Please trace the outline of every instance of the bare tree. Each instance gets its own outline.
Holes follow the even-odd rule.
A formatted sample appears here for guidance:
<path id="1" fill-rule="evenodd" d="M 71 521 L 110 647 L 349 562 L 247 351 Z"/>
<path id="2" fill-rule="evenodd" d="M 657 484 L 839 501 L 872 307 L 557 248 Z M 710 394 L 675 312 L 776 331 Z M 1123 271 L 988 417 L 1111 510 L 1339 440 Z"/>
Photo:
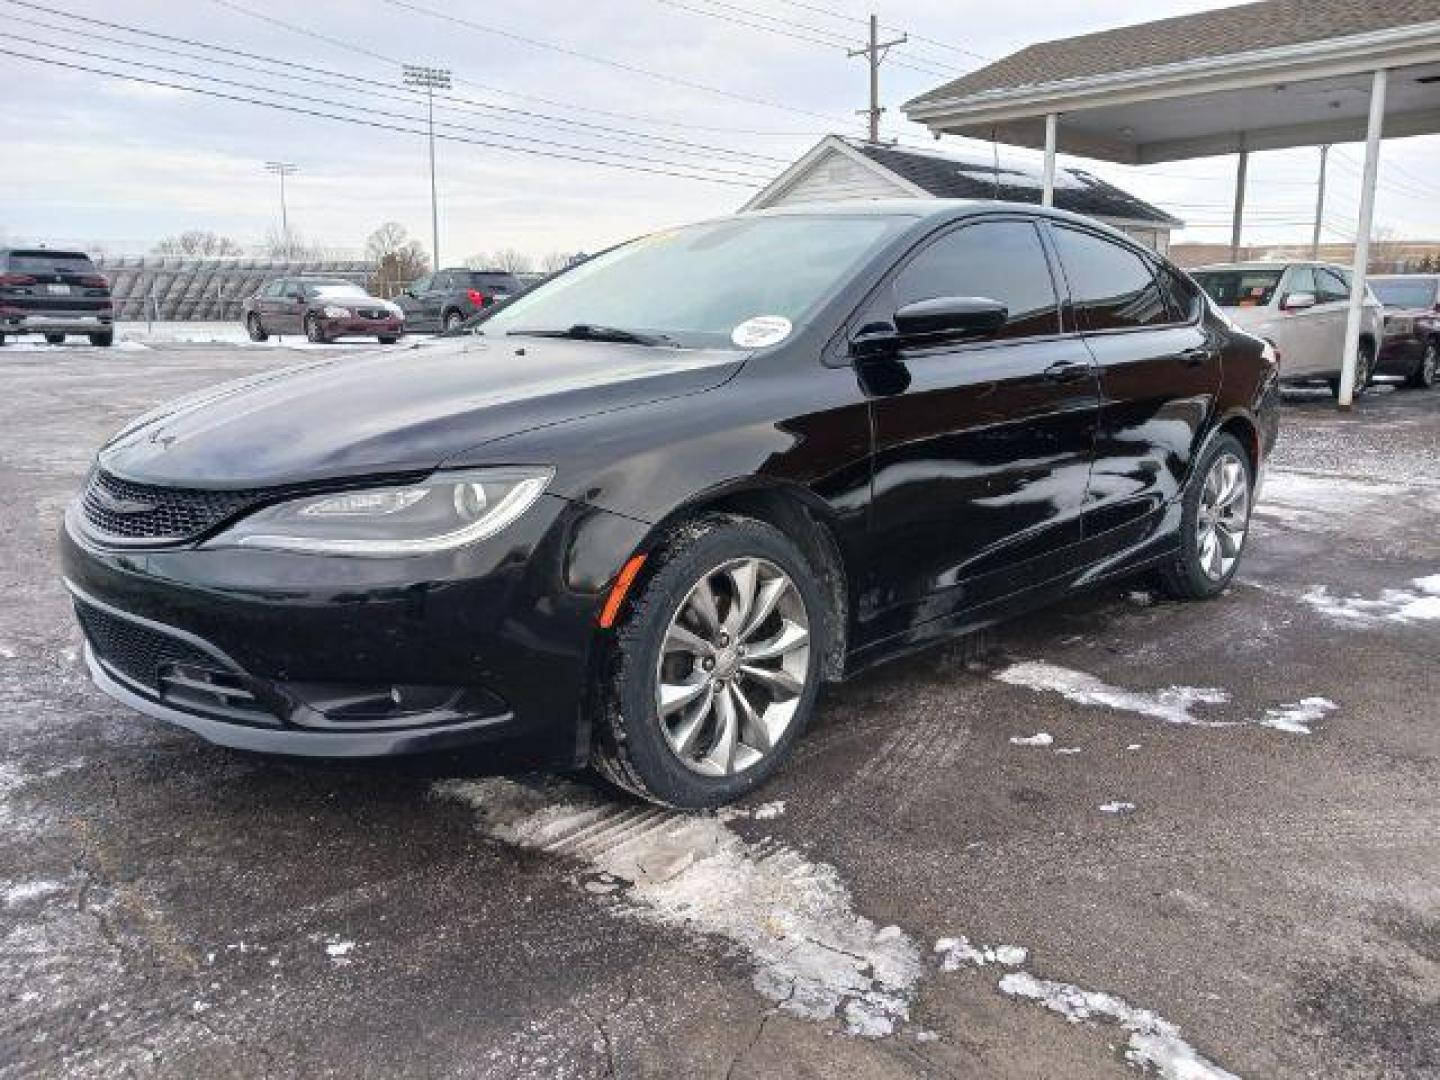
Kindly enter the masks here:
<path id="1" fill-rule="evenodd" d="M 558 251 L 551 251 L 541 258 L 540 267 L 545 273 L 553 273 L 563 269 L 570 265 L 575 258 L 574 254 Z"/>
<path id="2" fill-rule="evenodd" d="M 376 263 L 376 269 L 371 284 L 372 293 L 382 296 L 392 296 L 404 285 L 418 278 L 430 269 L 429 257 L 421 243 L 410 237 L 404 226 L 394 221 L 384 223 L 367 237 L 365 249 L 366 257 Z"/>
<path id="3" fill-rule="evenodd" d="M 294 229 L 284 231 L 278 227 L 270 226 L 262 246 L 265 254 L 272 259 L 282 259 L 296 261 L 317 257 L 319 249 L 306 241 L 301 233 Z"/>
<path id="4" fill-rule="evenodd" d="M 534 263 L 530 256 L 525 253 L 513 248 L 506 248 L 491 253 L 489 257 L 491 264 L 489 268 L 502 270 L 513 273 L 524 273 L 531 272 L 534 267 Z"/>
<path id="5" fill-rule="evenodd" d="M 242 247 L 232 239 L 209 230 L 191 229 L 174 236 L 167 237 L 158 242 L 152 250 L 154 254 L 169 255 L 214 256 L 235 256 L 243 253 Z"/>

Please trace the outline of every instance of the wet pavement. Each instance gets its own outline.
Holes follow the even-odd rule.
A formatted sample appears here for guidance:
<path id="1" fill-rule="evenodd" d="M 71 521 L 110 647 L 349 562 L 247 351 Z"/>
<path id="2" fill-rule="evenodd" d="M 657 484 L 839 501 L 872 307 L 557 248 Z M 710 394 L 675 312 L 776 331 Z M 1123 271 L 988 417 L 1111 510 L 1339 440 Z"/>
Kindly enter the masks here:
<path id="1" fill-rule="evenodd" d="M 1239 578 L 1227 596 L 1205 605 L 1161 601 L 1142 581 L 1123 583 L 826 690 L 812 728 L 776 781 L 732 813 L 692 817 L 653 810 L 576 778 L 485 779 L 478 762 L 439 760 L 358 767 L 271 760 L 218 749 L 115 706 L 87 686 L 53 548 L 61 514 L 103 436 L 157 401 L 229 377 L 307 357 L 284 350 L 180 343 L 140 350 L 0 349 L 0 597 L 0 1076 L 955 1077 L 1417 1077 L 1440 1076 L 1440 395 L 1383 389 L 1342 417 L 1323 395 L 1293 395 Z"/>

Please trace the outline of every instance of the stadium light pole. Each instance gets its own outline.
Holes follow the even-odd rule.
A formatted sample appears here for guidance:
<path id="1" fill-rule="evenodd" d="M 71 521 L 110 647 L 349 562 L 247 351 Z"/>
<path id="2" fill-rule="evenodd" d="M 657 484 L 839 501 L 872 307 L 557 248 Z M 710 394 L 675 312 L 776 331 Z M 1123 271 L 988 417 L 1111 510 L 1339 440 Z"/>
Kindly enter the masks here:
<path id="1" fill-rule="evenodd" d="M 288 224 L 288 213 L 286 204 L 285 185 L 286 176 L 294 174 L 299 171 L 298 165 L 289 162 L 275 161 L 265 162 L 265 170 L 279 176 L 280 203 L 282 216 L 282 237 L 288 242 L 289 235 Z"/>
<path id="2" fill-rule="evenodd" d="M 403 79 L 405 86 L 424 88 L 427 95 L 429 142 L 429 155 L 432 213 L 432 249 L 433 269 L 440 270 L 440 251 L 438 241 L 438 205 L 436 187 L 433 99 L 435 89 L 446 90 L 451 89 L 451 71 L 447 69 L 408 64 L 403 66 Z"/>

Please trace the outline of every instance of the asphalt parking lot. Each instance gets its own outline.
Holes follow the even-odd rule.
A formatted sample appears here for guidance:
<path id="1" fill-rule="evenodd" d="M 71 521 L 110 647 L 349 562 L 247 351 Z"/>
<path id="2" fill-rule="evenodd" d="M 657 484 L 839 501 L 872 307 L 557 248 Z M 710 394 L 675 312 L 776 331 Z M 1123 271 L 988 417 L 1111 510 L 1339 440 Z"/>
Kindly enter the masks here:
<path id="1" fill-rule="evenodd" d="M 89 688 L 77 665 L 78 637 L 56 569 L 53 535 L 97 444 L 129 417 L 168 397 L 239 374 L 311 357 L 284 348 L 173 344 L 144 349 L 0 349 L 0 596 L 0 1076 L 1035 1077 L 1440 1077 L 1440 393 L 1380 390 L 1343 417 L 1321 393 L 1291 397 L 1240 577 L 1228 595 L 1207 605 L 1174 604 L 1130 582 L 999 628 L 978 648 L 954 646 L 886 666 L 825 693 L 815 726 L 775 783 L 734 812 L 688 817 L 647 808 L 575 779 L 485 779 L 480 763 L 454 759 L 357 768 L 270 760 L 221 750 L 123 710 Z"/>

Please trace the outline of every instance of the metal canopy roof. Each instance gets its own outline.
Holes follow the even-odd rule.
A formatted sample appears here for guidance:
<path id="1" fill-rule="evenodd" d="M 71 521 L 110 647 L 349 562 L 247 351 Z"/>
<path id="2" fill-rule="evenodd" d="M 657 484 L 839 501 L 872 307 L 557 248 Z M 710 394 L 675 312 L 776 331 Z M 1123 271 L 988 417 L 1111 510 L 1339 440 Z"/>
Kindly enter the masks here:
<path id="1" fill-rule="evenodd" d="M 1287 38 L 1283 16 L 1296 0 L 1267 1 L 1033 46 L 908 102 L 906 116 L 938 133 L 962 135 L 1040 149 L 1045 146 L 1045 116 L 1058 113 L 1058 151 L 1127 164 L 1144 164 L 1250 150 L 1273 149 L 1365 138 L 1371 72 L 1383 67 L 1393 72 L 1385 119 L 1387 136 L 1440 132 L 1440 0 L 1404 0 L 1388 5 L 1323 1 L 1324 11 L 1343 6 L 1351 15 L 1294 22 Z M 1257 30 L 1248 37 L 1242 32 L 1248 24 Z"/>

